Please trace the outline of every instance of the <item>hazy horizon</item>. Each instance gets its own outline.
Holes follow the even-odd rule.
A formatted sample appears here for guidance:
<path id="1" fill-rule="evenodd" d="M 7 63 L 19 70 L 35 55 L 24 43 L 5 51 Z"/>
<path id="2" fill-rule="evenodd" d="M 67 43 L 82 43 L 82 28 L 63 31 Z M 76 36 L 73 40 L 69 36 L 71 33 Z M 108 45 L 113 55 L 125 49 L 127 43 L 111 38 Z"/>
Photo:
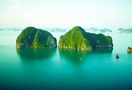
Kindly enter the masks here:
<path id="1" fill-rule="evenodd" d="M 70 28 L 74 27 L 75 26 L 80 26 L 84 28 L 88 28 L 92 27 L 99 28 L 103 28 L 116 29 L 121 27 L 122 28 L 130 28 L 132 27 L 131 22 L 132 24 L 132 9 L 131 11 L 132 5 L 131 6 L 132 2 L 131 0 L 109 0 L 111 1 L 105 0 L 36 0 L 38 1 L 32 0 L 0 0 L 0 28 L 13 27 L 20 28 L 24 28 L 28 26 L 33 26 L 38 28 L 51 27 Z"/>

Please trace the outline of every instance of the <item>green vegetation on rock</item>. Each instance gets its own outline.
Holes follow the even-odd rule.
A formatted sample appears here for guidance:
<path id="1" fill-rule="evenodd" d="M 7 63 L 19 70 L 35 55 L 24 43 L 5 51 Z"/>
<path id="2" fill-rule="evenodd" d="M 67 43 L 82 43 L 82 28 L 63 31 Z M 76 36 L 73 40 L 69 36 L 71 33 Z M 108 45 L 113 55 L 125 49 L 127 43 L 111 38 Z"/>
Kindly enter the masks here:
<path id="1" fill-rule="evenodd" d="M 80 50 L 89 50 L 99 47 L 104 47 L 111 48 L 113 47 L 112 38 L 110 36 L 106 36 L 102 34 L 97 34 L 86 32 L 85 31 L 82 27 L 78 26 L 75 27 L 70 30 L 64 35 L 61 36 L 59 42 L 58 47 L 61 48 L 75 49 Z"/>
<path id="2" fill-rule="evenodd" d="M 56 38 L 53 37 L 49 32 L 39 29 L 37 29 L 33 27 L 28 27 L 24 29 L 18 37 L 16 41 L 16 47 L 19 48 L 56 48 L 57 47 L 57 43 Z"/>
<path id="3" fill-rule="evenodd" d="M 127 50 L 128 53 L 132 53 L 132 48 L 130 47 L 128 47 Z"/>

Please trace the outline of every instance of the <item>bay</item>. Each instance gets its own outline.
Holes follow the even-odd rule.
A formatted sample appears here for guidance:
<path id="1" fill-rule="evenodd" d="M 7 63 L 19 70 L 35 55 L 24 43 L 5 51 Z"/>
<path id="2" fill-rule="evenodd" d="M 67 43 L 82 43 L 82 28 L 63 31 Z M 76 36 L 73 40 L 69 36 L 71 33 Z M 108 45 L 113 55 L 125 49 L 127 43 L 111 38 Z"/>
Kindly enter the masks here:
<path id="1" fill-rule="evenodd" d="M 74 50 L 58 49 L 16 49 L 15 45 L 15 41 L 18 35 L 19 35 L 21 31 L 0 31 L 0 90 L 55 90 L 131 90 L 132 88 L 131 84 L 132 82 L 132 54 L 128 54 L 126 51 L 128 46 L 132 46 L 132 35 L 128 33 L 105 33 L 103 34 L 108 35 L 112 36 L 114 45 L 113 49 L 98 49 L 90 51 L 78 51 Z M 58 40 L 60 35 L 64 34 L 64 31 L 63 33 L 59 33 L 55 32 L 56 33 L 52 33 Z M 114 55 L 119 54 L 120 58 L 116 59 Z"/>

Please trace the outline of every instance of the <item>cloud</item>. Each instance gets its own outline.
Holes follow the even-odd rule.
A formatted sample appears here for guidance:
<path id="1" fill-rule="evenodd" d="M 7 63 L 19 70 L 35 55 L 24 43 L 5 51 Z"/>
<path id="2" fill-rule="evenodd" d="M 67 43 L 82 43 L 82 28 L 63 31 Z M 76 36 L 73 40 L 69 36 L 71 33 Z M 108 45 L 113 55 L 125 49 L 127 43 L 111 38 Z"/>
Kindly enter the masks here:
<path id="1" fill-rule="evenodd" d="M 40 12 L 35 10 L 28 12 L 28 15 L 31 16 L 35 16 L 40 14 Z"/>
<path id="2" fill-rule="evenodd" d="M 18 0 L 10 0 L 13 4 L 14 2 L 14 6 L 12 6 L 16 9 L 20 9 L 20 5 L 19 7 L 20 1 Z"/>
<path id="3" fill-rule="evenodd" d="M 16 5 L 13 7 L 16 9 L 20 9 L 20 6 Z"/>
<path id="4" fill-rule="evenodd" d="M 21 2 L 18 0 L 12 0 L 10 1 L 17 4 Z"/>

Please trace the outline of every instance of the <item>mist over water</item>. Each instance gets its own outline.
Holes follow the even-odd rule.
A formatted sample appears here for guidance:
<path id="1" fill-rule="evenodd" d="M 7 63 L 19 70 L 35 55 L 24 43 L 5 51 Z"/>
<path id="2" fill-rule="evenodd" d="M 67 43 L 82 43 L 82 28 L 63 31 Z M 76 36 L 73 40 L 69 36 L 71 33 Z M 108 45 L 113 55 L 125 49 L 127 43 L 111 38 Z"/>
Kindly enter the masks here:
<path id="1" fill-rule="evenodd" d="M 103 34 L 112 36 L 114 45 L 113 49 L 98 49 L 90 51 L 78 51 L 74 50 L 58 49 L 30 49 L 16 49 L 15 46 L 15 41 L 17 37 L 20 33 L 22 31 L 0 31 L 0 89 L 3 90 L 45 90 L 84 90 L 119 90 L 131 90 L 132 88 L 131 84 L 132 82 L 132 62 L 131 57 L 132 59 L 132 54 L 128 54 L 126 50 L 127 50 L 128 45 L 132 47 L 132 39 L 131 41 L 132 36 L 131 34 L 121 33 L 105 33 Z M 62 35 L 66 32 L 59 32 L 61 33 L 53 32 L 52 33 L 57 39 L 58 40 L 60 35 Z M 115 58 L 115 54 L 119 54 L 120 58 L 118 59 Z"/>

